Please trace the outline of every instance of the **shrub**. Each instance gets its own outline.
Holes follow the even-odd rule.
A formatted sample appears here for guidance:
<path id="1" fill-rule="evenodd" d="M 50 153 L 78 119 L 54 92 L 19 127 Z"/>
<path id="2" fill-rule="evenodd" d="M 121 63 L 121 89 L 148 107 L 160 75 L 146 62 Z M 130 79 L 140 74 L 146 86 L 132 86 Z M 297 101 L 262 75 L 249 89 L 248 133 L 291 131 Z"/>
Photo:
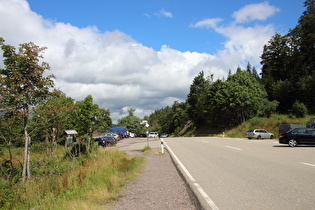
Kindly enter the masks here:
<path id="1" fill-rule="evenodd" d="M 308 114 L 308 110 L 304 103 L 301 103 L 297 101 L 295 101 L 292 107 L 292 113 L 295 117 L 299 118 L 303 118 L 304 117 Z"/>

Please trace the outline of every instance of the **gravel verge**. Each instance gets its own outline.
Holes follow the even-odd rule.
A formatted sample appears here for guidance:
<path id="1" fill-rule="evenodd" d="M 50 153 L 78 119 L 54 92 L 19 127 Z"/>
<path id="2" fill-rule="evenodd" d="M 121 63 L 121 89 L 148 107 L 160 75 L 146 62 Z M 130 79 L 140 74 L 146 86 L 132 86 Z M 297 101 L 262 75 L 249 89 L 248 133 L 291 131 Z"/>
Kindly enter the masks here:
<path id="1" fill-rule="evenodd" d="M 126 185 L 124 189 L 119 196 L 119 200 L 113 202 L 108 205 L 106 209 L 115 210 L 137 209 L 138 210 L 172 209 L 191 210 L 198 209 L 198 202 L 196 202 L 194 196 L 183 179 L 178 172 L 167 150 L 164 150 L 164 154 L 161 154 L 160 142 L 157 140 L 138 139 L 125 139 L 119 142 L 116 146 L 117 149 L 125 152 L 133 156 L 143 156 L 146 160 L 146 164 L 138 177 Z M 145 147 L 149 145 L 152 149 L 151 151 L 145 154 L 140 151 Z"/>

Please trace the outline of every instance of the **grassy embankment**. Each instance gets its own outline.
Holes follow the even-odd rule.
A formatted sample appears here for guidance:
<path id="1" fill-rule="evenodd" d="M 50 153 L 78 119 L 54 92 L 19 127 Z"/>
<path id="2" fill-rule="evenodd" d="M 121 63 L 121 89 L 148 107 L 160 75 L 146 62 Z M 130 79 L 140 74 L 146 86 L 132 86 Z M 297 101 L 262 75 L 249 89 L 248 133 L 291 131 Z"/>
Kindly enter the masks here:
<path id="1" fill-rule="evenodd" d="M 3 209 L 104 209 L 106 202 L 117 199 L 117 195 L 124 185 L 136 176 L 144 164 L 144 158 L 140 157 L 135 157 L 131 158 L 125 153 L 119 151 L 114 148 L 99 148 L 95 151 L 87 156 L 83 155 L 75 158 L 65 158 L 65 152 L 64 147 L 59 147 L 57 152 L 52 156 L 48 157 L 44 152 L 31 152 L 32 166 L 32 179 L 23 183 L 20 180 L 19 175 L 5 177 L 1 175 L 0 186 L 0 208 Z M 23 149 L 13 149 L 13 163 L 20 173 L 20 163 L 22 163 Z M 2 149 L 0 156 L 1 164 L 1 169 L 4 169 L 4 162 L 8 157 L 7 152 Z"/>
<path id="2" fill-rule="evenodd" d="M 282 124 L 290 123 L 295 124 L 302 124 L 306 125 L 306 124 L 311 118 L 315 118 L 315 116 L 313 116 L 309 115 L 303 118 L 298 118 L 287 115 L 283 115 L 275 114 L 268 118 L 253 118 L 242 124 L 232 129 L 227 131 L 225 135 L 228 137 L 237 137 L 244 138 L 245 134 L 246 131 L 250 129 L 261 128 L 267 130 L 267 131 L 275 134 L 275 138 L 278 138 L 279 134 L 279 125 Z"/>
<path id="3" fill-rule="evenodd" d="M 269 132 L 274 133 L 276 138 L 278 137 L 278 129 L 280 124 L 290 123 L 297 124 L 306 124 L 311 118 L 315 118 L 313 115 L 309 115 L 303 118 L 298 118 L 287 115 L 283 115 L 275 114 L 268 118 L 253 118 L 247 121 L 236 127 L 229 129 L 214 129 L 210 127 L 206 127 L 196 128 L 194 127 L 193 123 L 189 122 L 187 124 L 180 133 L 180 136 L 222 136 L 224 131 L 225 137 L 233 137 L 244 138 L 246 130 L 258 128 L 265 129 Z"/>

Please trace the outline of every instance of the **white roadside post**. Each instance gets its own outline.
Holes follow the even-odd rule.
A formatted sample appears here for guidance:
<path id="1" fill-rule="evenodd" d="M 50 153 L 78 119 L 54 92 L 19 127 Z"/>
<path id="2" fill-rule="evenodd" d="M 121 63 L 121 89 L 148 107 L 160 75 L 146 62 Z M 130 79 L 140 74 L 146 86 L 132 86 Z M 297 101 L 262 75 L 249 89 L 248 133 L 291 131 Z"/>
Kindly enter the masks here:
<path id="1" fill-rule="evenodd" d="M 161 153 L 164 154 L 164 141 L 162 137 L 161 140 Z"/>
<path id="2" fill-rule="evenodd" d="M 147 145 L 149 148 L 149 139 L 148 141 L 149 137 L 148 135 L 149 135 L 148 129 L 149 125 L 147 122 L 146 125 L 145 125 L 147 129 L 147 133 L 146 131 L 147 135 Z"/>
<path id="3" fill-rule="evenodd" d="M 147 129 L 146 133 L 147 139 L 147 146 L 149 146 L 148 136 L 149 134 L 148 129 L 149 125 L 147 121 L 145 120 L 144 120 L 139 124 L 144 125 L 145 125 L 145 126 Z"/>

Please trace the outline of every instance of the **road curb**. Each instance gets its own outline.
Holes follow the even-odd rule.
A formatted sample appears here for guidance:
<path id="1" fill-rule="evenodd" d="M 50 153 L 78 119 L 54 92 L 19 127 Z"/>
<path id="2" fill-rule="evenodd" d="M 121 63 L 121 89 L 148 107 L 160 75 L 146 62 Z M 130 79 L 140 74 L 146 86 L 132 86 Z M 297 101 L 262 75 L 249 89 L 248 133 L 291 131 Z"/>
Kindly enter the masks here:
<path id="1" fill-rule="evenodd" d="M 165 147 L 167 151 L 169 156 L 170 156 L 173 163 L 180 176 L 183 180 L 186 185 L 188 190 L 189 196 L 191 198 L 194 205 L 198 210 L 212 210 L 212 209 L 198 191 L 194 185 L 194 184 L 187 176 L 187 175 L 182 169 L 179 165 L 178 163 L 169 150 L 168 146 Z"/>

